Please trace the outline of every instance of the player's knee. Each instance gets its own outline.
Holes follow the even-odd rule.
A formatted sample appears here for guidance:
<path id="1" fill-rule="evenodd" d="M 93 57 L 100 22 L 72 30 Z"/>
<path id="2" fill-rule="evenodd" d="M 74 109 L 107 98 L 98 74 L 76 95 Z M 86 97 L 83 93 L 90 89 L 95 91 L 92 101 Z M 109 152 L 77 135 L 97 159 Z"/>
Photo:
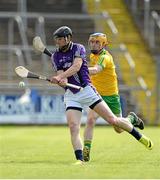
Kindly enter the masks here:
<path id="1" fill-rule="evenodd" d="M 114 130 L 117 131 L 115 132 L 119 134 L 123 132 L 124 131 L 120 128 L 116 126 L 114 126 Z"/>
<path id="2" fill-rule="evenodd" d="M 96 119 L 97 118 L 91 117 L 89 117 L 87 121 L 87 124 L 85 124 L 89 127 L 94 127 Z"/>
<path id="3" fill-rule="evenodd" d="M 79 124 L 74 122 L 69 122 L 71 123 L 68 123 L 70 130 L 71 134 L 74 134 L 79 133 L 80 128 Z"/>
<path id="4" fill-rule="evenodd" d="M 114 131 L 116 131 L 116 133 L 120 134 L 124 131 L 123 130 L 119 129 Z"/>

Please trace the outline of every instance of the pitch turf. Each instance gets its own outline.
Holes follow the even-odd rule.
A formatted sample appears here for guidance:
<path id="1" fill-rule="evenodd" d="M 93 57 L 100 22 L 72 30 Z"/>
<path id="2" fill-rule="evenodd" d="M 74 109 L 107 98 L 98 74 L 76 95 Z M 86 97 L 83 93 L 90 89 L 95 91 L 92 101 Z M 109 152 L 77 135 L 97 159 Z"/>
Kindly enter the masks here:
<path id="1" fill-rule="evenodd" d="M 92 148 L 91 161 L 83 166 L 74 166 L 74 157 L 70 141 L 70 137 L 68 127 L 42 126 L 0 126 L 0 178 L 9 178 L 7 179 L 15 178 L 19 179 L 30 178 L 46 179 L 63 178 L 75 179 L 86 178 L 86 179 L 93 178 L 101 179 L 99 178 L 129 178 L 127 179 L 136 178 L 160 178 L 160 128 L 149 127 L 144 130 L 145 134 L 152 138 L 155 145 L 152 151 L 147 150 L 143 145 L 139 144 L 136 140 L 126 133 L 120 135 L 115 133 L 111 127 L 96 127 L 95 129 L 94 140 Z"/>

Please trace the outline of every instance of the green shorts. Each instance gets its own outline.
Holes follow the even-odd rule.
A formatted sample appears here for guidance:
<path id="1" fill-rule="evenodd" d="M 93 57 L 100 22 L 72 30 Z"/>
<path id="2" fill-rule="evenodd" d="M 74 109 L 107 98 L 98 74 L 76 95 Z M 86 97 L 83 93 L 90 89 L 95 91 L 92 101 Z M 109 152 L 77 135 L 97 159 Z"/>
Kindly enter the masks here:
<path id="1" fill-rule="evenodd" d="M 123 113 L 122 112 L 120 100 L 120 96 L 118 95 L 113 95 L 109 96 L 101 96 L 103 100 L 104 100 L 111 110 L 115 115 L 119 115 Z"/>

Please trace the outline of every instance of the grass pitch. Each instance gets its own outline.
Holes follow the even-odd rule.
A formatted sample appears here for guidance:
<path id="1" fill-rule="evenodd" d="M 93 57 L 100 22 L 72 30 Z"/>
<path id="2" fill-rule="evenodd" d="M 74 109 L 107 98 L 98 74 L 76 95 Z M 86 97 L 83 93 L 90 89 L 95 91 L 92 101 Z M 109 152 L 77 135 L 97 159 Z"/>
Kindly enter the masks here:
<path id="1" fill-rule="evenodd" d="M 95 127 L 94 138 L 93 145 L 92 143 L 91 161 L 83 166 L 77 166 L 73 165 L 75 160 L 70 140 L 70 136 L 68 127 L 46 126 L 0 126 L 0 178 L 7 179 L 15 178 L 18 179 L 30 178 L 45 179 L 57 179 L 61 178 L 66 179 L 78 179 L 85 178 L 83 179 L 95 178 L 99 179 L 104 178 L 122 178 L 120 179 L 129 178 L 127 179 L 136 178 L 134 179 L 143 178 L 160 178 L 160 128 L 152 127 L 145 128 L 144 133 L 152 139 L 155 145 L 153 150 L 149 151 L 132 137 L 126 133 L 120 135 L 114 132 L 114 130 L 110 127 Z M 82 132 L 83 134 L 83 127 Z"/>

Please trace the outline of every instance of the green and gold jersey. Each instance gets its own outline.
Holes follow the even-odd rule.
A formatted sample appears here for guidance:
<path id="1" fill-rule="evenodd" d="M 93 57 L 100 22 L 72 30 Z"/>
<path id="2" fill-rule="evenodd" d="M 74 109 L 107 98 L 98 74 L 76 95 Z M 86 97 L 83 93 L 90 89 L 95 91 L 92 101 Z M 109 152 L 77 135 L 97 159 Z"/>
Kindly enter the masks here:
<path id="1" fill-rule="evenodd" d="M 92 75 L 91 78 L 92 83 L 96 88 L 100 95 L 104 96 L 108 96 L 116 94 L 118 94 L 118 90 L 117 77 L 115 70 L 115 65 L 113 61 L 113 59 L 111 55 L 107 50 L 103 49 L 101 53 L 97 55 L 98 54 L 90 54 L 90 66 L 94 66 L 97 64 L 101 66 L 102 67 L 102 71 L 96 74 L 97 75 Z"/>

